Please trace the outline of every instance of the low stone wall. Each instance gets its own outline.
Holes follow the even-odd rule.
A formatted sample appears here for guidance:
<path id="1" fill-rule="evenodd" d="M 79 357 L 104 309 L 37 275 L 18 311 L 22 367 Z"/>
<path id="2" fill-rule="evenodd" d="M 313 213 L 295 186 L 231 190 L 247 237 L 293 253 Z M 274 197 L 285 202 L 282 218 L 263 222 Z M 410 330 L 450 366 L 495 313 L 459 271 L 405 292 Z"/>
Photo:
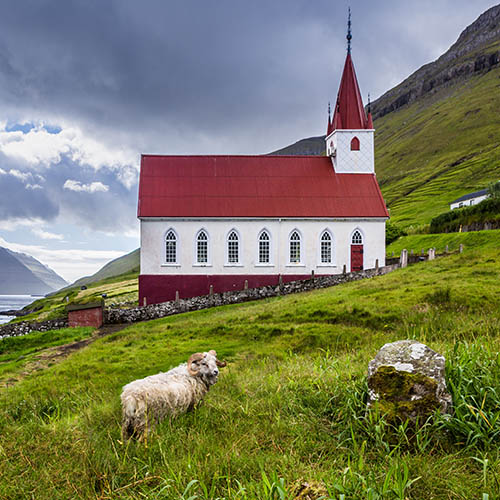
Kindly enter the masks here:
<path id="1" fill-rule="evenodd" d="M 359 280 L 389 273 L 399 267 L 399 262 L 377 269 L 370 269 L 357 272 L 313 278 L 306 280 L 294 281 L 275 286 L 270 286 L 237 291 L 233 291 L 184 299 L 129 309 L 109 308 L 105 313 L 105 323 L 129 323 L 160 318 L 171 315 L 213 307 L 290 294 L 329 287 L 348 282 Z"/>
<path id="2" fill-rule="evenodd" d="M 0 326 L 0 339 L 9 337 L 25 335 L 34 331 L 46 331 L 68 327 L 68 323 L 66 319 L 56 319 L 40 322 L 27 322 L 27 321 L 15 323 L 11 323 Z"/>

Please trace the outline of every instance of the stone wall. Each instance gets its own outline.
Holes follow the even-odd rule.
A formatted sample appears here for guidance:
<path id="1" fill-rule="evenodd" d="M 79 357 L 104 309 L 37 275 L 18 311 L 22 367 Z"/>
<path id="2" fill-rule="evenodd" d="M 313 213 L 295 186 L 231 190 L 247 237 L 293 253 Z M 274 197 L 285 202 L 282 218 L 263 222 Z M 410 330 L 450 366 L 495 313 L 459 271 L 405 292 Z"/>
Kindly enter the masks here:
<path id="1" fill-rule="evenodd" d="M 0 326 L 0 339 L 9 337 L 25 335 L 34 331 L 46 331 L 69 327 L 66 318 L 60 318 L 62 319 L 57 319 L 40 322 L 27 322 L 27 321 L 15 323 L 10 323 Z"/>
<path id="2" fill-rule="evenodd" d="M 243 302 L 284 295 L 329 287 L 344 283 L 386 274 L 398 268 L 399 264 L 398 263 L 376 269 L 370 269 L 357 272 L 313 278 L 306 280 L 294 281 L 275 286 L 269 286 L 202 296 L 129 309 L 109 308 L 105 313 L 105 323 L 129 323 L 155 319 L 175 314 L 218 306 Z"/>

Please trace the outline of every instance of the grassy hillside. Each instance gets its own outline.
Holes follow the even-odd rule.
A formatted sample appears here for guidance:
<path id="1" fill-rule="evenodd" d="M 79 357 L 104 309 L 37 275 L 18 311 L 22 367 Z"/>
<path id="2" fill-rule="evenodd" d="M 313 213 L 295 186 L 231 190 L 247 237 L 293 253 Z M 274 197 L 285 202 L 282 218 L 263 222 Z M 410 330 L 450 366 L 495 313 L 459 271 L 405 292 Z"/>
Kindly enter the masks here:
<path id="1" fill-rule="evenodd" d="M 320 498 L 350 499 L 499 498 L 500 451 L 500 357 L 500 262 L 497 250 L 467 250 L 463 253 L 400 270 L 385 276 L 310 293 L 200 311 L 138 324 L 96 341 L 63 362 L 31 374 L 0 395 L 0 497 L 50 499 L 85 498 L 139 499 L 218 498 L 237 499 Z M 447 373 L 456 411 L 452 418 L 436 417 L 413 437 L 402 428 L 389 428 L 379 417 L 365 415 L 367 363 L 385 342 L 407 338 L 421 340 L 447 357 Z M 123 385 L 133 379 L 164 370 L 186 359 L 192 352 L 214 348 L 229 364 L 198 410 L 161 425 L 145 444 L 121 441 L 119 393 Z"/>
<path id="2" fill-rule="evenodd" d="M 76 281 L 68 288 L 77 287 L 94 283 L 109 278 L 116 277 L 123 274 L 138 273 L 140 265 L 140 249 L 136 249 L 128 254 L 113 260 L 109 262 L 93 275 L 81 278 Z"/>
<path id="3" fill-rule="evenodd" d="M 425 97 L 404 108 L 384 116 L 376 121 L 376 172 L 385 199 L 390 211 L 392 220 L 406 226 L 431 222 L 431 218 L 447 210 L 451 201 L 466 193 L 487 187 L 488 183 L 500 179 L 500 115 L 498 111 L 500 104 L 500 66 L 483 75 L 473 77 L 452 87 L 443 89 L 429 97 Z"/>

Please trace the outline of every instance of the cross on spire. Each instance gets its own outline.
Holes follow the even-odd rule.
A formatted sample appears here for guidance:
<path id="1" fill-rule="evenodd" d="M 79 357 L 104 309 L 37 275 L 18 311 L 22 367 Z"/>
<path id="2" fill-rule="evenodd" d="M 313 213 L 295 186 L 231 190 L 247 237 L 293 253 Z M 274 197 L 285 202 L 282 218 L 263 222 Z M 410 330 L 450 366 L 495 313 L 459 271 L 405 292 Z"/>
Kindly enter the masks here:
<path id="1" fill-rule="evenodd" d="M 351 10 L 349 6 L 348 13 L 348 29 L 346 38 L 347 40 L 347 53 L 350 54 L 351 52 L 351 42 L 352 38 L 351 29 Z"/>

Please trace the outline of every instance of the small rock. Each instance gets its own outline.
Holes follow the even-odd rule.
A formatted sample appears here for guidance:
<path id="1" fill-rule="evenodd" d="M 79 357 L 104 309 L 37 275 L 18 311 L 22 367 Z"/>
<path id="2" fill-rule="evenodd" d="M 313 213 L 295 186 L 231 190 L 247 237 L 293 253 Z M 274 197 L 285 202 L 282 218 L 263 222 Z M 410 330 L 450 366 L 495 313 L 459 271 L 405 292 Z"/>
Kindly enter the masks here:
<path id="1" fill-rule="evenodd" d="M 384 345 L 369 364 L 368 371 L 368 381 L 369 393 L 368 408 L 375 407 L 382 413 L 386 415 L 387 420 L 392 423 L 409 419 L 414 422 L 418 418 L 423 421 L 437 409 L 444 413 L 451 413 L 452 407 L 452 398 L 447 390 L 445 378 L 445 358 L 424 344 L 410 340 L 403 340 Z"/>

